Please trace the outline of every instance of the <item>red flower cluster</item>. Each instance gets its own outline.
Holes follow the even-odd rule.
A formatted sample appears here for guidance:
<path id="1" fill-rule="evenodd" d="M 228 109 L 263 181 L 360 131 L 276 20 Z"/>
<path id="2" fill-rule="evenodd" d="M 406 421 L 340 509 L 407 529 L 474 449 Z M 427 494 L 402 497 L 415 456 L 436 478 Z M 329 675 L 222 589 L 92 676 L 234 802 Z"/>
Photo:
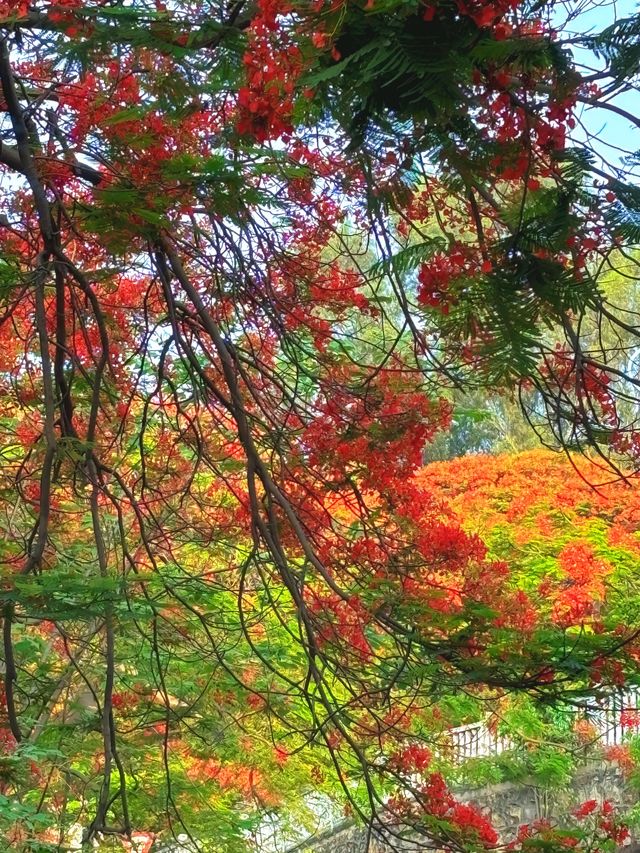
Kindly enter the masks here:
<path id="1" fill-rule="evenodd" d="M 629 831 L 627 826 L 618 819 L 613 805 L 609 800 L 604 800 L 598 809 L 597 800 L 589 800 L 580 805 L 573 813 L 578 820 L 582 820 L 593 815 L 596 829 L 601 834 L 608 840 L 612 840 L 618 845 L 623 844 L 629 837 Z"/>
<path id="2" fill-rule="evenodd" d="M 111 699 L 111 703 L 114 709 L 122 711 L 130 710 L 135 707 L 138 702 L 140 697 L 132 691 L 124 691 L 122 692 L 113 692 Z"/>
<path id="3" fill-rule="evenodd" d="M 65 33 L 72 38 L 76 36 L 81 32 L 91 28 L 87 24 L 75 15 L 73 10 L 83 6 L 82 0 L 56 0 L 51 6 L 49 12 L 49 19 L 56 24 L 66 24 Z"/>
<path id="4" fill-rule="evenodd" d="M 619 721 L 622 728 L 636 728 L 640 727 L 640 711 L 636 708 L 627 708 L 622 710 Z"/>
<path id="5" fill-rule="evenodd" d="M 428 781 L 422 788 L 420 792 L 421 803 L 427 812 L 438 818 L 448 821 L 456 831 L 466 837 L 470 836 L 487 848 L 497 843 L 499 837 L 489 820 L 485 817 L 472 805 L 457 801 L 448 789 L 442 776 L 436 773 L 431 775 Z"/>
<path id="6" fill-rule="evenodd" d="M 451 793 L 441 773 L 431 773 L 423 785 L 417 788 L 415 797 L 400 795 L 389 800 L 389 808 L 399 819 L 405 820 L 409 817 L 414 820 L 434 818 L 440 830 L 445 824 L 447 833 L 458 836 L 463 843 L 470 843 L 485 848 L 493 847 L 500 838 L 489 820 L 471 804 L 459 802 Z"/>
<path id="7" fill-rule="evenodd" d="M 28 14 L 29 6 L 29 0 L 3 0 L 0 3 L 0 21 L 13 20 L 19 18 L 24 17 Z"/>
<path id="8" fill-rule="evenodd" d="M 430 764 L 432 760 L 432 755 L 429 749 L 418 744 L 412 744 L 390 755 L 389 766 L 393 769 L 403 773 L 409 774 L 424 771 Z"/>
<path id="9" fill-rule="evenodd" d="M 553 619 L 564 627 L 582 623 L 587 617 L 592 616 L 595 602 L 604 600 L 605 594 L 604 578 L 611 571 L 611 567 L 603 561 L 597 558 L 592 546 L 584 542 L 572 542 L 563 548 L 558 557 L 559 566 L 565 575 L 556 599 L 553 612 Z"/>
<path id="10" fill-rule="evenodd" d="M 255 768 L 243 765 L 236 762 L 220 762 L 212 758 L 208 759 L 191 758 L 187 772 L 188 777 L 195 781 L 206 779 L 214 781 L 224 791 L 238 792 L 248 798 L 256 797 L 261 803 L 275 805 L 276 802 L 272 793 L 266 785 L 262 774 Z"/>
<path id="11" fill-rule="evenodd" d="M 579 818 L 583 818 L 591 814 L 596 810 L 598 805 L 597 800 L 593 799 L 584 802 L 573 811 L 573 815 Z"/>
<path id="12" fill-rule="evenodd" d="M 421 266 L 418 276 L 418 302 L 423 305 L 434 308 L 447 315 L 451 306 L 456 303 L 456 295 L 450 289 L 452 284 L 458 280 L 491 272 L 492 268 L 491 262 L 480 257 L 477 249 L 465 246 L 461 244 L 456 244 L 449 253 L 438 253 Z"/>
<path id="13" fill-rule="evenodd" d="M 269 0 L 261 0 L 258 4 L 258 14 L 253 18 L 249 35 L 249 46 L 243 58 L 247 84 L 238 91 L 238 119 L 236 127 L 239 133 L 253 136 L 259 143 L 293 132 L 292 118 L 295 86 L 303 68 L 302 55 L 300 49 L 290 41 L 278 24 L 277 16 L 289 12 L 288 6 Z"/>
<path id="14" fill-rule="evenodd" d="M 618 765 L 624 775 L 630 774 L 635 770 L 636 765 L 634 760 L 627 745 L 617 745 L 608 747 L 604 750 L 603 755 L 606 761 L 609 761 Z"/>
<path id="15" fill-rule="evenodd" d="M 481 28 L 489 27 L 497 24 L 506 13 L 518 5 L 519 0 L 495 0 L 491 3 L 482 2 L 481 0 L 456 0 L 456 5 L 460 13 L 468 16 Z"/>
<path id="16" fill-rule="evenodd" d="M 556 827 L 550 821 L 543 819 L 520 827 L 516 839 L 507 846 L 508 851 L 535 851 L 543 849 L 587 851 L 594 853 L 611 849 L 611 841 L 616 845 L 622 845 L 629 837 L 629 829 L 616 814 L 612 803 L 605 800 L 599 807 L 598 800 L 592 799 L 582 803 L 572 813 L 578 824 L 574 831 L 565 827 Z"/>
<path id="17" fill-rule="evenodd" d="M 303 442 L 309 453 L 312 464 L 320 466 L 332 477 L 342 478 L 345 471 L 367 471 L 370 484 L 381 489 L 396 485 L 396 480 L 410 475 L 420 466 L 422 450 L 426 442 L 447 423 L 450 411 L 446 402 L 432 400 L 416 386 L 416 378 L 402 370 L 382 369 L 364 391 L 341 389 L 336 385 L 331 385 L 326 399 L 318 403 L 318 415 L 307 427 L 303 435 Z"/>
<path id="18" fill-rule="evenodd" d="M 456 6 L 460 14 L 470 17 L 479 28 L 492 27 L 495 38 L 506 37 L 506 33 L 501 36 L 502 30 L 497 28 L 501 26 L 500 22 L 507 12 L 519 5 L 520 0 L 497 0 L 491 3 L 486 3 L 481 0 L 456 0 Z M 438 3 L 430 2 L 425 4 L 422 16 L 426 22 L 433 20 L 438 11 Z"/>
<path id="19" fill-rule="evenodd" d="M 346 600 L 333 593 L 327 594 L 319 594 L 311 593 L 310 611 L 316 615 L 316 628 L 320 644 L 333 643 L 342 648 L 345 642 L 350 652 L 363 660 L 369 660 L 372 652 L 370 644 L 365 635 L 365 628 L 372 620 L 358 597 L 354 596 Z"/>
<path id="20" fill-rule="evenodd" d="M 599 422 L 608 425 L 614 430 L 620 422 L 614 395 L 611 389 L 611 377 L 605 370 L 589 364 L 577 363 L 574 354 L 558 345 L 555 352 L 547 358 L 542 372 L 561 393 L 574 395 L 579 405 L 579 409 L 589 413 L 597 413 Z M 582 252 L 590 250 L 584 247 L 580 254 L 583 261 L 585 256 Z M 621 439 L 628 439 L 628 436 L 619 435 Z M 614 444 L 617 437 L 614 431 L 613 436 Z M 615 448 L 622 451 L 622 446 Z"/>

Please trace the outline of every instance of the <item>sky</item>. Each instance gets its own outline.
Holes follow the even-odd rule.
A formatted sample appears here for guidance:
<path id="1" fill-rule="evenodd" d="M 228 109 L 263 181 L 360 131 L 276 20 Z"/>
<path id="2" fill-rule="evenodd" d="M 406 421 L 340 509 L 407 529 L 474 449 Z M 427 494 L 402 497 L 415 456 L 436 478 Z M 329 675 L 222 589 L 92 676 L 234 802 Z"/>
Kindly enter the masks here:
<path id="1" fill-rule="evenodd" d="M 588 133 L 598 138 L 596 142 L 592 137 L 589 143 L 610 166 L 621 166 L 621 160 L 630 153 L 640 149 L 640 129 L 632 124 L 629 120 L 608 110 L 583 106 L 578 112 L 578 116 L 583 126 L 576 131 L 576 138 L 584 141 Z M 587 10 L 571 21 L 565 32 L 583 35 L 587 33 L 598 33 L 615 21 L 636 14 L 638 10 L 638 3 L 633 0 L 603 0 L 603 2 L 589 2 Z M 640 119 L 640 93 L 632 89 L 612 98 L 610 102 Z M 572 48 L 576 62 L 595 70 L 602 68 L 602 61 L 597 59 L 593 53 L 581 48 Z M 574 9 L 582 5 L 579 1 L 556 6 L 556 15 L 559 24 L 565 18 L 567 9 Z M 640 181 L 640 168 L 634 172 Z M 607 86 L 607 81 L 603 81 L 603 86 Z"/>

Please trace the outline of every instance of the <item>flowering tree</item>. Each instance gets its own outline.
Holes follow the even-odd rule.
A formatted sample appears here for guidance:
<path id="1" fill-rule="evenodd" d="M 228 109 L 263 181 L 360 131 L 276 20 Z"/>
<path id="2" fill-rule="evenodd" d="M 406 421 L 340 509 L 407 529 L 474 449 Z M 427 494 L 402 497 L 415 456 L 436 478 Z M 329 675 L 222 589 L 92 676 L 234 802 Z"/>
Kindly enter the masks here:
<path id="1" fill-rule="evenodd" d="M 186 834 L 196 850 L 224 831 L 226 850 L 239 845 L 255 814 L 302 780 L 322 786 L 323 768 L 310 780 L 305 750 L 321 753 L 333 786 L 360 816 L 396 832 L 398 819 L 453 846 L 493 842 L 480 817 L 458 809 L 435 775 L 416 790 L 401 753 L 441 696 L 463 689 L 530 691 L 551 696 L 587 688 L 597 660 L 615 680 L 634 670 L 635 617 L 604 620 L 603 632 L 582 630 L 594 606 L 566 604 L 560 586 L 550 613 L 529 596 L 475 534 L 466 532 L 417 474 L 424 446 L 451 417 L 440 388 L 479 383 L 528 383 L 561 444 L 593 447 L 608 466 L 636 456 L 634 347 L 623 371 L 597 331 L 633 334 L 634 321 L 602 296 L 597 276 L 637 239 L 637 188 L 580 141 L 578 105 L 627 114 L 608 97 L 631 85 L 637 67 L 636 20 L 623 20 L 588 38 L 558 30 L 554 5 L 469 2 L 259 3 L 9 2 L 1 5 L 2 187 L 1 337 L 3 724 L 7 774 L 3 803 L 11 844 L 55 844 L 76 824 L 87 837 L 130 838 L 135 828 Z M 570 45 L 578 45 L 600 64 L 595 72 L 577 68 Z M 299 769 L 267 787 L 264 776 L 290 760 Z M 583 591 L 590 601 L 601 599 L 600 568 Z M 13 797 L 33 771 L 37 795 Z M 89 730 L 83 749 L 59 736 Z"/>
<path id="2" fill-rule="evenodd" d="M 480 535 L 491 557 L 505 561 L 511 567 L 509 583 L 537 605 L 522 622 L 523 631 L 532 630 L 532 620 L 554 625 L 570 636 L 577 628 L 612 635 L 630 623 L 629 613 L 637 607 L 638 500 L 636 490 L 617 480 L 595 490 L 586 479 L 590 467 L 578 460 L 571 460 L 580 476 L 572 476 L 572 465 L 559 455 L 537 450 L 516 455 L 478 456 L 429 465 L 417 475 L 421 483 L 462 520 L 466 533 Z M 492 761 L 491 766 L 470 768 L 470 777 L 500 781 L 521 773 L 539 778 L 541 783 L 566 785 L 576 764 L 593 758 L 599 748 L 604 758 L 615 761 L 628 775 L 634 772 L 636 749 L 630 737 L 637 733 L 640 717 L 628 689 L 638 683 L 634 675 L 629 680 L 613 660 L 594 658 L 589 675 L 590 693 L 581 697 L 565 690 L 560 702 L 535 704 L 527 694 L 494 694 L 490 702 L 485 695 L 455 697 L 444 705 L 446 727 L 474 722 L 488 716 L 487 725 L 508 738 L 512 745 L 525 747 Z M 609 748 L 599 743 L 598 719 L 608 706 L 608 726 L 616 725 L 628 742 Z M 624 689 L 614 707 L 612 684 Z M 626 650 L 633 658 L 637 655 L 635 639 Z"/>

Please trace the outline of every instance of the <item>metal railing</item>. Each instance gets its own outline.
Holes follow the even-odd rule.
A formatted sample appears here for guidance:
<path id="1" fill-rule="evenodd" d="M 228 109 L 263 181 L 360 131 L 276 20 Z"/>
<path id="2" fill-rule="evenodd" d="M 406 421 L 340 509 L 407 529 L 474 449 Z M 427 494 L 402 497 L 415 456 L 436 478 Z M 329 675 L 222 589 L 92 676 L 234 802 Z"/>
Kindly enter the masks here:
<path id="1" fill-rule="evenodd" d="M 513 746 L 512 742 L 506 737 L 498 734 L 487 726 L 486 722 L 479 722 L 450 729 L 447 733 L 447 740 L 445 751 L 451 754 L 454 763 L 459 764 L 473 758 L 495 755 L 509 749 Z"/>
<path id="2" fill-rule="evenodd" d="M 576 711 L 576 719 L 582 718 L 590 723 L 594 729 L 594 741 L 599 745 L 606 747 L 621 745 L 627 734 L 635 729 L 640 730 L 640 689 L 618 690 L 603 700 L 592 699 L 585 702 L 588 707 L 583 711 Z M 515 744 L 508 737 L 498 734 L 496 727 L 487 725 L 486 720 L 449 729 L 442 747 L 443 753 L 450 755 L 454 763 L 459 764 L 473 758 L 492 756 L 513 748 Z"/>

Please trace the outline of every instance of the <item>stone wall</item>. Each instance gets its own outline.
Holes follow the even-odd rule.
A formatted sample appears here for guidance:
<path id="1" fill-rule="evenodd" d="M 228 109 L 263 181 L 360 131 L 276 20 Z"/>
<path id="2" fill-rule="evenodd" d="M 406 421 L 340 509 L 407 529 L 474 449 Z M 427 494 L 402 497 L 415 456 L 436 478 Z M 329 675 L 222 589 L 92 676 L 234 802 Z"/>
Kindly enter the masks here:
<path id="1" fill-rule="evenodd" d="M 603 800 L 607 799 L 616 804 L 632 805 L 636 800 L 634 793 L 624 785 L 620 772 L 610 764 L 593 764 L 586 767 L 575 777 L 573 787 L 567 790 L 545 789 L 524 783 L 506 783 L 490 786 L 474 791 L 457 792 L 457 797 L 463 801 L 472 803 L 491 818 L 493 824 L 500 833 L 502 841 L 509 841 L 519 826 L 543 818 L 560 818 L 578 804 L 589 799 Z M 366 831 L 350 822 L 346 822 L 329 831 L 294 848 L 290 853 L 335 853 L 383 853 L 392 849 L 372 838 L 368 839 Z M 422 848 L 407 842 L 400 845 L 394 845 L 395 850 L 417 851 Z"/>
<path id="2" fill-rule="evenodd" d="M 505 840 L 509 840 L 521 824 L 526 824 L 541 818 L 560 818 L 567 815 L 577 804 L 592 799 L 600 801 L 607 799 L 616 804 L 630 805 L 633 801 L 633 793 L 624 785 L 622 775 L 618 769 L 609 764 L 594 763 L 584 769 L 574 777 L 572 789 L 544 789 L 534 785 L 506 783 L 486 787 L 477 791 L 458 794 L 459 798 L 475 805 L 491 818 L 497 830 Z"/>

